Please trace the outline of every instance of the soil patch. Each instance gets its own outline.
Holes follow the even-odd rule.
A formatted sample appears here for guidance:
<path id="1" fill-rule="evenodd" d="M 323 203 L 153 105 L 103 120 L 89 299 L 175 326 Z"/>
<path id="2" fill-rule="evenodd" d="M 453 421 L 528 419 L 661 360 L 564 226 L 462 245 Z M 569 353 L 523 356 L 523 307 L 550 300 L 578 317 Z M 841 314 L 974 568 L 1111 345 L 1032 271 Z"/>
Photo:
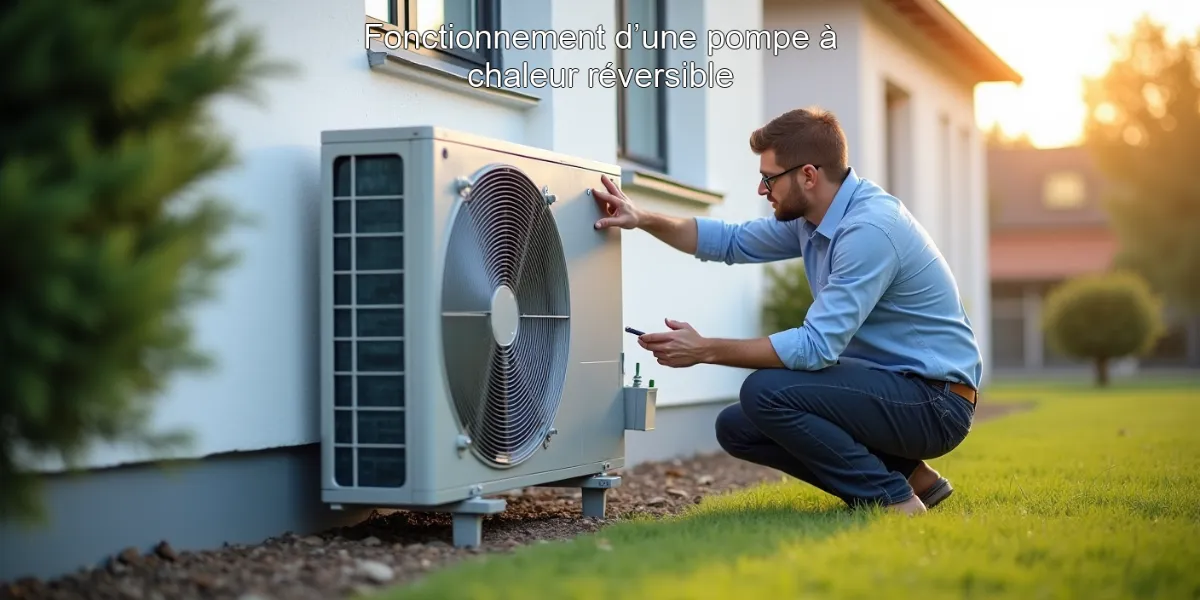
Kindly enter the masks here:
<path id="1" fill-rule="evenodd" d="M 450 546 L 450 515 L 398 511 L 374 516 L 355 526 L 308 536 L 288 534 L 249 546 L 234 545 L 203 552 L 176 552 L 166 541 L 146 556 L 131 548 L 114 556 L 106 567 L 77 572 L 53 581 L 27 580 L 0 584 L 0 598 L 75 600 L 86 599 L 155 600 L 218 599 L 247 600 L 297 600 L 342 598 L 379 587 L 410 582 L 433 570 L 469 557 L 494 552 L 507 552 L 524 545 L 566 539 L 598 529 L 634 514 L 671 515 L 709 495 L 733 491 L 782 477 L 777 471 L 740 461 L 720 452 L 679 460 L 646 463 L 616 472 L 624 477 L 620 487 L 608 492 L 608 519 L 582 518 L 579 489 L 527 488 L 504 495 L 509 505 L 504 513 L 485 517 L 483 546 L 470 550 Z M 999 405 L 980 404 L 976 414 L 976 423 L 1030 408 L 1031 404 Z"/>

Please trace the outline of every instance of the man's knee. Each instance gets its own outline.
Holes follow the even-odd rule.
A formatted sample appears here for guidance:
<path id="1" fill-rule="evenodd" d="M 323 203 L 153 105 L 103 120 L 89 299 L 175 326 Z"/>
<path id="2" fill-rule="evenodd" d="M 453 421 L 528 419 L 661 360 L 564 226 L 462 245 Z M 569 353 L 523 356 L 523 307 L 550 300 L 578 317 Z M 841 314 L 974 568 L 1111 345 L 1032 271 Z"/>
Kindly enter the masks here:
<path id="1" fill-rule="evenodd" d="M 781 376 L 788 371 L 781 369 L 760 369 L 752 373 L 743 381 L 739 395 L 739 402 L 743 412 L 750 421 L 754 422 L 762 413 L 764 409 L 769 409 L 772 404 L 777 402 L 780 389 L 785 383 Z"/>
<path id="2" fill-rule="evenodd" d="M 746 418 L 740 405 L 735 403 L 726 407 L 720 412 L 715 420 L 715 432 L 718 443 L 726 452 L 737 455 L 740 448 L 745 445 L 751 432 L 747 430 L 754 427 Z"/>

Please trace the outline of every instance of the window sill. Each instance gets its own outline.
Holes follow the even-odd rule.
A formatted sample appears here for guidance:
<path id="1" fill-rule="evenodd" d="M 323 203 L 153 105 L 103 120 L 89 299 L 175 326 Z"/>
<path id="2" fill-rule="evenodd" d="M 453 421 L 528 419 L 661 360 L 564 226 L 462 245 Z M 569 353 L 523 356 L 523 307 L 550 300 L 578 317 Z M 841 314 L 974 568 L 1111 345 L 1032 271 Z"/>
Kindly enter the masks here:
<path id="1" fill-rule="evenodd" d="M 468 71 L 404 49 L 391 49 L 372 40 L 372 48 L 366 51 L 368 65 L 374 71 L 378 71 L 434 86 L 453 93 L 484 100 L 505 106 L 524 110 L 537 106 L 541 99 L 536 96 L 512 90 L 497 88 L 472 86 L 468 78 Z"/>
<path id="2" fill-rule="evenodd" d="M 685 184 L 660 173 L 652 172 L 642 168 L 622 165 L 622 188 L 655 195 L 663 199 L 692 205 L 711 206 L 721 204 L 725 194 Z"/>

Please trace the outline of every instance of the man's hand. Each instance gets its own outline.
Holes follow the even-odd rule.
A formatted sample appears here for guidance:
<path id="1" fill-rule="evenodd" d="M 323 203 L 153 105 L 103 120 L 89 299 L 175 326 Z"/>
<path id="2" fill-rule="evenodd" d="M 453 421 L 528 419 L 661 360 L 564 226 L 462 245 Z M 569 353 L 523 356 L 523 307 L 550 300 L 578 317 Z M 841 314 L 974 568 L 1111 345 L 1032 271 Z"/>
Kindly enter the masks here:
<path id="1" fill-rule="evenodd" d="M 644 334 L 638 338 L 640 345 L 653 353 L 660 365 L 677 368 L 688 367 L 708 361 L 708 340 L 700 335 L 694 328 L 687 323 L 666 319 L 665 323 L 672 331 Z"/>
<path id="2" fill-rule="evenodd" d="M 596 221 L 595 229 L 604 229 L 612 227 L 619 227 L 625 229 L 636 229 L 640 223 L 640 213 L 632 203 L 616 185 L 605 176 L 601 175 L 604 190 L 592 188 L 592 194 L 600 207 L 609 216 Z"/>

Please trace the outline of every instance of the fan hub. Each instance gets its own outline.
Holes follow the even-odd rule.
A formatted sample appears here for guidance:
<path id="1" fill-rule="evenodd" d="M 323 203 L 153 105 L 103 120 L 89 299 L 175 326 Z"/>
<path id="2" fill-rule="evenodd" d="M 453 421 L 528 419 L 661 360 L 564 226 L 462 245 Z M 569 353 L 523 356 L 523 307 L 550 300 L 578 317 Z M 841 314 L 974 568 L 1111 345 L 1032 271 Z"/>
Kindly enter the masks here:
<path id="1" fill-rule="evenodd" d="M 515 293 L 507 286 L 502 284 L 494 290 L 491 301 L 490 319 L 493 335 L 497 344 L 503 347 L 510 346 L 516 338 L 519 326 L 520 312 Z"/>

